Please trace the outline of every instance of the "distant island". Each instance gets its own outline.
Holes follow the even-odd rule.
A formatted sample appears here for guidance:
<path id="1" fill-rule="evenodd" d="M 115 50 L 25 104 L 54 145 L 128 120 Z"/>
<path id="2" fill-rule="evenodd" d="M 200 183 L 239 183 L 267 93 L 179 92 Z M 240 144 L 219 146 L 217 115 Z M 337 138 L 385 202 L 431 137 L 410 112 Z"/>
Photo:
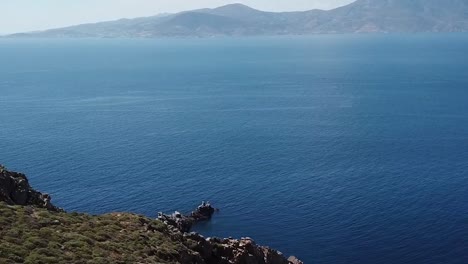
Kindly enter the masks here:
<path id="1" fill-rule="evenodd" d="M 51 197 L 35 190 L 31 187 L 25 174 L 9 171 L 0 164 L 0 263 L 145 263 L 220 264 L 242 263 L 261 264 L 304 264 L 300 260 L 294 257 L 285 258 L 280 252 L 257 244 L 250 238 L 233 239 L 207 238 L 189 231 L 191 224 L 211 217 L 214 211 L 210 204 L 205 202 L 189 215 L 184 216 L 177 212 L 171 215 L 160 214 L 158 220 L 130 213 L 113 213 L 97 216 L 80 213 L 69 213 L 51 203 Z"/>
<path id="2" fill-rule="evenodd" d="M 295 12 L 266 12 L 254 9 L 241 4 L 233 4 L 211 9 L 202 9 L 170 14 L 165 14 L 149 17 L 130 19 L 123 19 L 114 21 L 80 25 L 68 27 L 35 32 L 19 33 L 6 36 L 7 37 L 66 38 L 149 38 L 172 37 L 203 37 L 226 36 L 259 36 L 292 35 L 327 34 L 336 33 L 393 33 L 436 32 L 468 32 L 468 0 L 358 0 L 348 5 L 330 10 L 315 10 Z"/>

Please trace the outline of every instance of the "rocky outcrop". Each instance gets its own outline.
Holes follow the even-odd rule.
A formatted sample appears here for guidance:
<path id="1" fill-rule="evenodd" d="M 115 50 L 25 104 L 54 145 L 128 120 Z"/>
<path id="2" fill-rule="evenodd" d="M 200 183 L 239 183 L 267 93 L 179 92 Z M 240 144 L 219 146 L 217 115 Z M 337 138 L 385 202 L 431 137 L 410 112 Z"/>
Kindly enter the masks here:
<path id="1" fill-rule="evenodd" d="M 303 262 L 294 256 L 292 256 L 288 258 L 288 260 L 290 264 L 304 264 L 304 262 Z"/>
<path id="2" fill-rule="evenodd" d="M 188 215 L 184 215 L 177 211 L 172 214 L 168 215 L 162 213 L 158 213 L 158 219 L 168 225 L 173 233 L 182 233 L 187 247 L 194 251 L 199 253 L 203 263 L 212 264 L 302 264 L 304 263 L 292 256 L 287 260 L 280 251 L 273 250 L 267 247 L 257 245 L 251 238 L 231 239 L 209 238 L 205 239 L 202 235 L 193 232 L 189 233 L 193 225 L 199 222 L 210 220 L 217 209 L 212 206 L 209 202 L 203 202 L 197 208 Z"/>
<path id="3" fill-rule="evenodd" d="M 162 221 L 168 225 L 173 227 L 183 232 L 190 232 L 193 225 L 199 222 L 210 220 L 212 216 L 217 209 L 212 206 L 209 202 L 202 202 L 202 204 L 198 206 L 196 210 L 192 211 L 189 215 L 184 215 L 176 210 L 173 214 L 168 215 L 161 212 L 158 213 L 158 220 Z"/>
<path id="4" fill-rule="evenodd" d="M 281 252 L 262 246 L 256 244 L 255 241 L 250 238 L 233 239 L 207 238 L 193 232 L 191 233 L 185 233 L 184 236 L 188 241 L 196 242 L 186 245 L 191 249 L 199 253 L 204 262 L 208 264 L 287 264 L 304 264 L 295 257 L 285 258 Z"/>
<path id="5" fill-rule="evenodd" d="M 45 208 L 52 211 L 64 211 L 51 203 L 51 198 L 48 194 L 44 194 L 35 190 L 31 187 L 27 178 L 24 174 L 8 171 L 4 166 L 0 165 L 0 201 L 5 202 L 10 205 L 30 205 L 42 208 Z"/>

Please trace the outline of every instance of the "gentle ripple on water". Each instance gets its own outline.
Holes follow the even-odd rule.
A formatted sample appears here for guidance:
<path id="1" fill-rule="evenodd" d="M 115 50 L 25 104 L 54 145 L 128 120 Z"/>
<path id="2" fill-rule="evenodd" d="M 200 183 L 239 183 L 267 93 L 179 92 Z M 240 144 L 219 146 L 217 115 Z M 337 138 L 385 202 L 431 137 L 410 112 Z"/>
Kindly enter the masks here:
<path id="1" fill-rule="evenodd" d="M 290 38 L 192 40 L 193 46 L 184 40 L 170 40 L 173 45 L 168 46 L 161 40 L 114 40 L 46 41 L 48 45 L 38 45 L 36 40 L 0 40 L 0 150 L 0 161 L 13 169 L 27 173 L 36 188 L 52 193 L 55 203 L 68 209 L 93 213 L 130 211 L 155 217 L 157 211 L 190 210 L 202 200 L 210 200 L 222 209 L 211 222 L 199 226 L 197 230 L 208 236 L 250 236 L 287 254 L 297 255 L 307 263 L 379 263 L 464 264 L 468 258 L 466 252 L 468 197 L 468 104 L 468 60 L 462 60 L 468 53 L 468 38 L 466 34 L 453 35 L 329 36 Z"/>

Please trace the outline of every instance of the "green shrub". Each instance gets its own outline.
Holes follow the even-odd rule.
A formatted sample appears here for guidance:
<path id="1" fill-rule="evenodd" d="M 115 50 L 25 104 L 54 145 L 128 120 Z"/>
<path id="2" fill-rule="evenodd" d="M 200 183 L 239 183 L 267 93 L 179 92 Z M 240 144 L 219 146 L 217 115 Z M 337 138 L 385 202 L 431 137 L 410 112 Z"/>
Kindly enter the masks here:
<path id="1" fill-rule="evenodd" d="M 190 250 L 182 245 L 178 237 L 174 238 L 165 235 L 168 231 L 166 226 L 160 222 L 137 215 L 129 214 L 112 214 L 97 216 L 75 213 L 53 213 L 44 209 L 16 206 L 12 207 L 0 202 L 0 263 L 32 263 L 36 264 L 47 263 L 71 263 L 75 264 L 84 263 L 176 263 L 181 250 Z M 155 231 L 149 231 L 144 225 L 151 225 L 150 229 Z"/>
<path id="2" fill-rule="evenodd" d="M 24 242 L 24 247 L 30 250 L 38 248 L 46 248 L 48 245 L 48 241 L 45 239 L 39 237 L 33 236 L 31 237 L 27 237 L 25 243 Z"/>

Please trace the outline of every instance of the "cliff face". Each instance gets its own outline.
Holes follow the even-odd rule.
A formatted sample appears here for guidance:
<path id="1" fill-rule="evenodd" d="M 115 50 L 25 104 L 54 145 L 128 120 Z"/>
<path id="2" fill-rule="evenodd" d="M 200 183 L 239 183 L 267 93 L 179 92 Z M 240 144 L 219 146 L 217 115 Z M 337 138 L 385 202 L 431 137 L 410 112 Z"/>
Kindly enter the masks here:
<path id="1" fill-rule="evenodd" d="M 13 172 L 7 170 L 0 164 L 0 201 L 5 202 L 10 205 L 30 205 L 42 208 L 45 208 L 52 211 L 59 211 L 63 210 L 55 206 L 51 202 L 51 198 L 48 194 L 44 194 L 37 191 L 32 188 L 31 187 L 28 180 L 24 174 Z"/>
<path id="2" fill-rule="evenodd" d="M 162 221 L 128 213 L 115 213 L 97 216 L 91 216 L 86 214 L 68 213 L 50 203 L 50 196 L 41 193 L 32 189 L 25 175 L 9 171 L 0 166 L 0 263 L 170 263 L 193 264 L 299 264 L 303 263 L 294 257 L 287 259 L 278 251 L 257 245 L 251 238 L 233 239 L 206 238 L 196 233 L 186 233 L 173 226 L 167 224 Z"/>

